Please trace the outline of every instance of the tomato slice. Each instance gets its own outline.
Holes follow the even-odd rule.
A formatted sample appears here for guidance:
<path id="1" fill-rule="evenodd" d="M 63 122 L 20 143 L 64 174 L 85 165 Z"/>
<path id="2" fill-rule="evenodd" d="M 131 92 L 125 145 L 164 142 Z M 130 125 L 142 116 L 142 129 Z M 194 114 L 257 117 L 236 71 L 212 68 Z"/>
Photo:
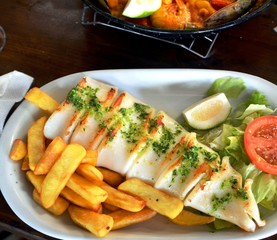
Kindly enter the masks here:
<path id="1" fill-rule="evenodd" d="M 265 172 L 272 174 L 277 175 L 277 116 L 263 116 L 256 119 L 249 123 L 245 131 L 244 136 L 244 146 L 247 154 L 251 162 L 259 169 Z"/>

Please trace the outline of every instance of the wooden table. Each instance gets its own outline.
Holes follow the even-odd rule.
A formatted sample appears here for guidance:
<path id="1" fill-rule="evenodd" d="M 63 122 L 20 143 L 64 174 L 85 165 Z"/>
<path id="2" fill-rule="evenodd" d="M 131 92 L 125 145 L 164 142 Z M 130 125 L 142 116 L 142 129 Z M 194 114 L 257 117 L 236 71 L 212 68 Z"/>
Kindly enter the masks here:
<path id="1" fill-rule="evenodd" d="M 259 76 L 277 84 L 277 32 L 273 30 L 277 25 L 277 4 L 273 6 L 257 17 L 237 27 L 223 31 L 219 35 L 208 58 L 204 59 L 178 46 L 125 32 L 101 26 L 83 26 L 81 20 L 83 5 L 81 1 L 68 1 L 64 0 L 56 1 L 20 0 L 15 1 L 1 0 L 0 7 L 0 22 L 7 34 L 7 43 L 4 50 L 0 55 L 0 75 L 15 70 L 21 71 L 34 77 L 33 85 L 39 87 L 59 77 L 77 72 L 100 69 L 152 68 L 192 68 L 219 69 L 239 71 Z M 2 195 L 0 195 L 0 228 L 4 228 L 10 231 L 19 233 L 29 239 L 51 239 L 27 226 L 10 210 Z M 276 235 L 268 239 L 277 239 Z"/>

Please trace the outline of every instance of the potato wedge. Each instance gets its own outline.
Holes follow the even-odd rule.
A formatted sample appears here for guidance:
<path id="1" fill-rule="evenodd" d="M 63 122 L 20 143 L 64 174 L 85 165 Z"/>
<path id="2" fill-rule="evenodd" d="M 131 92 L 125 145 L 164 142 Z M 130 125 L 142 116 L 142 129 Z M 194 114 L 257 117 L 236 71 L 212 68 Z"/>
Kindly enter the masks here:
<path id="1" fill-rule="evenodd" d="M 98 151 L 96 150 L 87 150 L 87 154 L 86 155 L 82 161 L 82 163 L 86 163 L 90 164 L 94 166 L 96 166 L 97 161 L 98 157 Z"/>
<path id="2" fill-rule="evenodd" d="M 29 166 L 32 171 L 35 169 L 36 165 L 44 153 L 46 147 L 45 144 L 45 139 L 43 130 L 47 119 L 45 118 L 47 117 L 43 116 L 32 124 L 28 131 L 27 142 L 27 148 L 29 159 Z"/>
<path id="3" fill-rule="evenodd" d="M 10 159 L 15 161 L 22 160 L 27 154 L 27 146 L 25 142 L 21 139 L 15 139 L 15 141 L 14 141 L 9 155 Z"/>
<path id="4" fill-rule="evenodd" d="M 183 203 L 180 199 L 176 197 L 154 188 L 154 187 L 136 178 L 132 178 L 125 181 L 119 185 L 118 189 L 120 190 L 139 197 L 146 201 L 146 206 L 162 215 L 164 215 L 170 218 L 174 218 L 178 216 L 181 212 L 183 209 Z"/>
<path id="5" fill-rule="evenodd" d="M 156 215 L 156 212 L 147 207 L 138 212 L 131 212 L 124 210 L 118 210 L 113 212 L 109 214 L 108 215 L 112 217 L 114 221 L 114 223 L 112 229 L 113 230 L 119 229 L 122 228 L 135 224 L 142 222 L 144 222 L 152 218 Z"/>
<path id="6" fill-rule="evenodd" d="M 97 167 L 97 168 L 102 174 L 105 182 L 109 184 L 110 186 L 114 187 L 118 187 L 118 185 L 122 183 L 125 179 L 125 177 L 118 173 L 114 171 L 110 170 L 106 168 L 101 167 Z"/>
<path id="7" fill-rule="evenodd" d="M 93 204 L 89 201 L 85 199 L 75 192 L 69 188 L 67 187 L 65 187 L 62 191 L 60 195 L 61 196 L 70 202 L 78 206 L 95 211 L 96 212 L 101 213 L 102 209 L 101 203 L 95 204 Z"/>
<path id="8" fill-rule="evenodd" d="M 66 211 L 69 206 L 69 202 L 61 197 L 58 197 L 52 206 L 48 208 L 44 208 L 48 211 L 53 214 L 57 216 L 61 215 Z M 38 191 L 35 189 L 34 188 L 33 194 L 33 198 L 37 203 L 43 207 L 41 201 L 40 195 Z"/>
<path id="9" fill-rule="evenodd" d="M 81 208 L 73 205 L 70 205 L 68 209 L 69 214 L 72 220 L 78 225 L 86 229 L 92 233 L 97 237 L 103 237 L 107 235 L 111 230 L 113 226 L 113 219 L 112 217 L 105 214 L 100 214 L 90 210 Z"/>
<path id="10" fill-rule="evenodd" d="M 90 164 L 86 163 L 81 163 L 77 169 L 76 172 L 81 175 L 88 179 L 89 180 L 96 180 L 101 181 L 103 180 L 103 176 L 102 174 L 97 168 Z"/>
<path id="11" fill-rule="evenodd" d="M 56 161 L 60 156 L 66 147 L 67 145 L 66 143 L 61 137 L 57 136 L 57 137 L 53 139 L 47 147 L 44 153 L 38 162 L 34 170 L 34 174 L 39 175 L 47 174 Z"/>
<path id="12" fill-rule="evenodd" d="M 182 211 L 176 218 L 170 219 L 173 223 L 184 226 L 202 225 L 210 223 L 214 221 L 215 221 L 215 217 L 196 214 L 185 209 L 182 210 Z"/>
<path id="13" fill-rule="evenodd" d="M 67 180 L 66 186 L 68 187 L 72 190 L 77 193 L 92 204 L 94 205 L 103 202 L 107 199 L 108 195 L 106 191 L 99 187 L 85 178 L 75 173 Z"/>
<path id="14" fill-rule="evenodd" d="M 40 89 L 36 87 L 34 87 L 27 92 L 25 96 L 25 99 L 29 101 L 43 110 L 47 113 L 50 114 L 59 106 L 59 103 L 46 93 Z"/>
<path id="15" fill-rule="evenodd" d="M 77 144 L 68 144 L 65 149 L 55 163 L 46 176 L 42 184 L 41 195 L 41 201 L 44 207 L 47 208 L 51 206 L 55 201 L 61 192 L 72 175 L 75 171 L 86 154 L 86 150 L 81 145 Z"/>

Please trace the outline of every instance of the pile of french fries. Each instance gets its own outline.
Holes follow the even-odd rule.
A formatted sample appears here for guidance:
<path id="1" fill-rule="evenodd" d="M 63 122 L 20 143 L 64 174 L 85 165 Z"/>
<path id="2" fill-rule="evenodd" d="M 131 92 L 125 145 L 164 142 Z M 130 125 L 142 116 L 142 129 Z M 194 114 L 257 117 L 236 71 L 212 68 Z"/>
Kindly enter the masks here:
<path id="1" fill-rule="evenodd" d="M 21 161 L 21 170 L 25 172 L 27 178 L 34 188 L 32 198 L 41 206 L 52 214 L 58 216 L 68 211 L 69 215 L 73 222 L 92 233 L 97 237 L 104 237 L 111 231 L 149 220 L 157 214 L 162 215 L 170 219 L 173 223 L 186 226 L 195 225 L 206 224 L 214 221 L 214 217 L 206 216 L 193 213 L 184 209 L 183 202 L 178 198 L 169 194 L 156 189 L 150 185 L 138 179 L 127 179 L 119 174 L 108 169 L 96 167 L 97 161 L 97 151 L 86 150 L 84 147 L 78 144 L 67 144 L 62 138 L 58 137 L 52 140 L 46 139 L 44 135 L 44 128 L 47 118 L 59 105 L 54 99 L 38 88 L 33 88 L 26 94 L 25 98 L 37 106 L 45 112 L 45 116 L 43 116 L 34 122 L 28 130 L 27 135 L 27 140 L 17 139 L 14 142 L 10 152 L 10 159 L 16 161 Z"/>

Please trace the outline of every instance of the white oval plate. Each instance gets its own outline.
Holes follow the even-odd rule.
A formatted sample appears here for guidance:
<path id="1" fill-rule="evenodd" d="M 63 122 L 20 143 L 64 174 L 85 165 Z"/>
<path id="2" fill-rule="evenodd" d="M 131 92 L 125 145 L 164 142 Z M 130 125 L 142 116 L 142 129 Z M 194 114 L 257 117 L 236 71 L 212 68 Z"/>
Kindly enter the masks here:
<path id="1" fill-rule="evenodd" d="M 277 86 L 265 80 L 255 76 L 238 72 L 214 70 L 178 69 L 136 69 L 132 70 L 106 70 L 92 71 L 74 74 L 60 78 L 45 85 L 41 88 L 57 100 L 61 101 L 65 98 L 67 93 L 83 76 L 87 75 L 98 80 L 115 85 L 121 90 L 126 90 L 138 98 L 154 106 L 157 110 L 162 109 L 177 120 L 182 121 L 181 112 L 184 108 L 203 97 L 213 81 L 218 78 L 228 76 L 239 77 L 243 79 L 248 89 L 248 94 L 252 89 L 257 89 L 265 94 L 273 106 L 277 107 L 277 97 L 276 99 Z M 2 193 L 7 202 L 14 212 L 20 219 L 33 228 L 47 235 L 65 240 L 74 239 L 74 240 L 95 239 L 93 235 L 72 223 L 67 214 L 60 217 L 54 217 L 39 206 L 33 201 L 31 196 L 32 190 L 31 184 L 27 182 L 24 174 L 20 169 L 20 163 L 11 161 L 8 156 L 13 142 L 16 138 L 22 138 L 26 139 L 27 130 L 34 121 L 43 114 L 39 109 L 25 100 L 15 111 L 7 123 L 2 135 L 0 142 L 0 185 Z M 273 235 L 277 233 L 277 210 L 266 217 L 267 225 L 263 228 L 259 229 L 254 233 L 248 233 L 238 228 L 213 233 L 205 226 L 191 227 L 187 228 L 174 225 L 162 217 L 157 217 L 147 222 L 109 233 L 106 239 L 140 239 L 144 238 L 151 239 L 225 239 L 260 239 Z"/>

